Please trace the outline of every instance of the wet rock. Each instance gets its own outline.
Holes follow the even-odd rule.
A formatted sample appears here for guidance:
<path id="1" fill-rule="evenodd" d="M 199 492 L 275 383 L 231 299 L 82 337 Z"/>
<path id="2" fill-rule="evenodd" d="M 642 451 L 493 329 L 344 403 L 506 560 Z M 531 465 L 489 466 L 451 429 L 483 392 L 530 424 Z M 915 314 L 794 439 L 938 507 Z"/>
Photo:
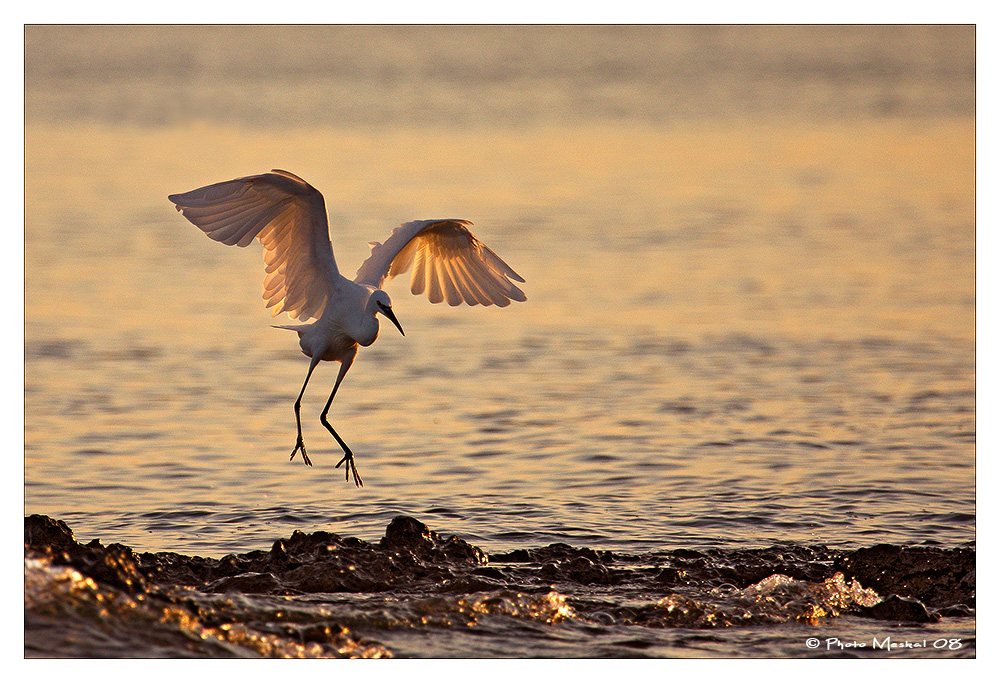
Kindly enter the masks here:
<path id="1" fill-rule="evenodd" d="M 936 610 L 935 613 L 942 617 L 970 617 L 975 616 L 976 612 L 974 608 L 961 604 L 952 605 Z"/>
<path id="2" fill-rule="evenodd" d="M 820 582 L 832 575 L 832 556 L 824 546 L 802 546 L 778 545 L 762 549 L 723 551 L 711 551 L 708 555 L 708 562 L 700 563 L 705 574 L 715 574 L 718 580 L 741 587 L 755 584 L 772 575 L 779 574 L 803 581 Z M 691 570 L 691 575 L 698 575 Z"/>
<path id="3" fill-rule="evenodd" d="M 115 637 L 121 652 L 131 652 L 132 643 L 175 642 L 188 653 L 222 652 L 230 656 L 388 656 L 384 647 L 360 640 L 330 619 L 345 614 L 351 624 L 366 623 L 393 630 L 408 625 L 473 625 L 485 615 L 501 615 L 550 623 L 571 617 L 596 628 L 637 625 L 652 628 L 710 629 L 793 622 L 816 623 L 845 613 L 898 623 L 927 623 L 946 615 L 965 619 L 974 615 L 975 550 L 879 546 L 847 552 L 816 546 L 779 545 L 760 549 L 677 550 L 628 555 L 558 544 L 495 555 L 490 566 L 485 553 L 459 537 L 439 535 L 411 516 L 394 518 L 377 544 L 324 531 L 296 532 L 262 550 L 213 559 L 166 552 L 136 554 L 125 545 L 79 544 L 67 524 L 34 514 L 25 518 L 26 595 L 35 590 L 30 606 L 26 598 L 26 641 L 38 653 L 112 654 L 88 633 L 105 633 L 106 619 L 119 624 Z M 346 595 L 329 601 L 334 611 L 327 612 L 325 593 L 370 594 L 357 600 Z M 253 595 L 290 596 L 291 600 L 257 599 Z M 87 649 L 74 650 L 73 642 L 88 642 Z"/>
<path id="4" fill-rule="evenodd" d="M 400 585 L 439 584 L 451 581 L 486 562 L 486 553 L 455 536 L 443 537 L 412 517 L 397 517 L 388 524 L 385 536 L 377 545 L 354 538 L 347 538 L 325 531 L 306 533 L 297 530 L 289 538 L 276 541 L 269 552 L 227 556 L 213 566 L 209 564 L 200 568 L 204 579 L 209 579 L 207 590 L 229 590 L 238 584 L 231 581 L 217 581 L 218 575 L 231 576 L 267 575 L 273 577 L 274 585 L 267 579 L 254 579 L 254 585 L 273 593 L 352 592 L 381 592 Z"/>
<path id="5" fill-rule="evenodd" d="M 929 607 L 942 607 L 956 604 L 975 605 L 975 551 L 970 548 L 948 549 L 917 547 L 904 547 L 883 544 L 855 550 L 836 560 L 835 567 L 848 577 L 857 579 L 862 585 L 871 588 L 884 595 L 896 595 L 916 598 Z"/>
<path id="6" fill-rule="evenodd" d="M 496 579 L 491 577 L 474 574 L 467 574 L 441 584 L 438 591 L 442 593 L 459 594 L 467 594 L 481 592 L 485 593 L 498 591 L 508 589 L 511 587 L 506 579 Z"/>
<path id="7" fill-rule="evenodd" d="M 66 523 L 60 520 L 54 520 L 48 516 L 33 514 L 25 518 L 24 537 L 24 543 L 26 547 L 41 550 L 47 549 L 60 550 L 76 545 L 73 533 Z"/>
<path id="8" fill-rule="evenodd" d="M 892 595 L 874 606 L 860 608 L 858 611 L 860 615 L 870 618 L 889 621 L 927 623 L 937 621 L 939 617 L 928 612 L 927 608 L 919 601 L 911 598 L 902 598 L 896 595 Z"/>
<path id="9" fill-rule="evenodd" d="M 145 577 L 141 574 L 137 565 L 137 559 L 131 548 L 120 544 L 113 544 L 105 548 L 100 546 L 94 547 L 88 545 L 84 553 L 77 555 L 75 563 L 79 570 L 96 580 L 129 592 L 143 592 L 147 590 Z"/>
<path id="10" fill-rule="evenodd" d="M 527 550 L 516 550 L 509 553 L 505 553 L 490 555 L 490 560 L 496 562 L 507 562 L 516 563 L 529 562 L 542 564 L 552 562 L 557 562 L 583 558 L 593 563 L 607 564 L 614 561 L 614 555 L 609 551 L 596 551 L 587 547 L 577 548 L 564 543 L 554 543 L 542 548 Z"/>
<path id="11" fill-rule="evenodd" d="M 511 552 L 494 554 L 489 556 L 490 560 L 493 562 L 516 563 L 529 563 L 534 561 L 528 550 L 524 549 L 518 549 Z"/>
<path id="12" fill-rule="evenodd" d="M 344 539 L 337 534 L 324 531 L 308 533 L 296 530 L 289 539 L 279 539 L 272 547 L 272 555 L 283 553 L 288 556 L 301 558 L 325 554 L 344 545 Z"/>
<path id="13" fill-rule="evenodd" d="M 612 566 L 618 559 L 611 553 L 559 543 L 493 555 L 490 567 L 486 553 L 456 536 L 441 536 L 413 517 L 399 516 L 388 524 L 384 537 L 376 544 L 324 531 L 305 533 L 297 530 L 288 538 L 276 540 L 270 550 L 228 555 L 218 560 L 166 552 L 137 554 L 117 543 L 106 547 L 96 540 L 84 546 L 77 542 L 67 524 L 34 514 L 25 518 L 25 550 L 74 568 L 97 581 L 135 593 L 152 586 L 186 586 L 209 593 L 243 592 L 282 595 L 321 592 L 381 592 L 399 588 L 444 591 L 503 587 L 535 590 L 553 583 L 588 585 L 621 585 L 637 591 L 662 591 L 666 588 L 746 588 L 776 574 L 820 585 L 837 571 L 882 595 L 919 600 L 923 610 L 890 602 L 871 613 L 914 619 L 974 607 L 975 551 L 971 549 L 904 548 L 884 545 L 848 552 L 817 546 L 780 545 L 761 549 L 663 551 L 641 556 L 621 556 L 628 566 Z"/>
<path id="14" fill-rule="evenodd" d="M 682 549 L 673 550 L 671 554 L 675 557 L 683 559 L 702 559 L 708 557 L 703 553 L 695 550 L 682 548 Z"/>
<path id="15" fill-rule="evenodd" d="M 385 537 L 379 545 L 323 531 L 308 533 L 296 531 L 289 538 L 276 541 L 270 550 L 228 555 L 218 560 L 172 553 L 143 553 L 137 556 L 128 547 L 116 544 L 106 547 L 96 540 L 84 546 L 76 542 L 71 530 L 65 523 L 42 516 L 25 517 L 25 549 L 49 557 L 54 563 L 72 567 L 97 581 L 133 592 L 146 591 L 147 583 L 188 586 L 207 592 L 236 592 L 281 594 L 315 592 L 379 592 L 399 585 L 440 584 L 486 564 L 486 553 L 458 537 L 441 537 L 414 518 L 398 517 L 390 523 Z"/>
<path id="16" fill-rule="evenodd" d="M 147 591 L 145 578 L 138 566 L 137 558 L 130 548 L 119 543 L 104 547 L 96 538 L 85 546 L 76 542 L 73 533 L 64 522 L 39 515 L 32 515 L 25 518 L 25 549 L 52 559 L 53 563 L 72 567 L 97 581 L 131 593 Z"/>
<path id="17" fill-rule="evenodd" d="M 614 584 L 626 581 L 636 573 L 631 570 L 610 569 L 607 565 L 614 562 L 615 556 L 609 551 L 596 551 L 587 547 L 579 548 L 563 543 L 555 543 L 541 548 L 527 550 L 521 549 L 506 553 L 490 555 L 490 561 L 498 563 L 523 564 L 523 568 L 511 568 L 512 576 L 521 582 L 532 583 L 576 583 L 585 585 L 600 584 Z"/>
<path id="18" fill-rule="evenodd" d="M 360 571 L 353 565 L 342 560 L 321 562 L 301 566 L 280 575 L 281 592 L 308 593 L 369 592 L 378 592 L 388 590 L 393 583 L 387 571 L 385 579 L 379 578 L 378 571 L 369 566 L 364 572 Z"/>
<path id="19" fill-rule="evenodd" d="M 498 569 L 491 567 L 478 567 L 472 571 L 472 575 L 482 576 L 504 581 L 507 577 Z"/>
<path id="20" fill-rule="evenodd" d="M 407 550 L 417 557 L 426 560 L 475 565 L 484 564 L 488 561 L 486 553 L 457 536 L 442 537 L 418 520 L 407 516 L 397 516 L 388 525 L 384 536 L 379 543 L 380 547 L 387 550 Z"/>
<path id="21" fill-rule="evenodd" d="M 610 584 L 616 582 L 616 578 L 612 571 L 600 563 L 594 562 L 585 557 L 577 557 L 558 562 L 545 562 L 538 571 L 538 577 L 547 582 L 576 583 L 585 585 L 596 584 Z"/>
<path id="22" fill-rule="evenodd" d="M 140 569 L 150 582 L 160 584 L 196 587 L 220 577 L 211 573 L 211 567 L 217 564 L 216 561 L 196 556 L 187 556 L 169 552 L 159 552 L 157 553 L 141 553 L 137 556 Z"/>
<path id="23" fill-rule="evenodd" d="M 409 516 L 396 516 L 388 525 L 384 536 L 380 544 L 388 548 L 398 548 L 403 547 L 412 549 L 419 548 L 429 549 L 433 548 L 432 532 L 427 525 Z"/>
<path id="24" fill-rule="evenodd" d="M 207 591 L 214 592 L 235 592 L 249 594 L 269 594 L 279 587 L 279 583 L 271 573 L 246 573 L 221 579 L 206 586 Z"/>
<path id="25" fill-rule="evenodd" d="M 672 586 L 682 582 L 687 576 L 686 571 L 671 567 L 663 567 L 656 575 L 654 580 L 657 584 L 661 584 L 665 586 Z"/>

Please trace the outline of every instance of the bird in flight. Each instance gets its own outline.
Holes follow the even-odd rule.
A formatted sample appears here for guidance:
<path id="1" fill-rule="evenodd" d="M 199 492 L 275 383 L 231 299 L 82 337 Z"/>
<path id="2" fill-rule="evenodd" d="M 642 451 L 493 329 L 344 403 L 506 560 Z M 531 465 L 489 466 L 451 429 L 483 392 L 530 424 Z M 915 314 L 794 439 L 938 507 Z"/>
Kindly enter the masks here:
<path id="1" fill-rule="evenodd" d="M 256 237 L 262 245 L 265 270 L 263 298 L 275 317 L 283 312 L 304 324 L 274 326 L 297 331 L 302 352 L 311 359 L 307 374 L 294 405 L 297 436 L 290 460 L 300 453 L 305 464 L 311 466 L 302 435 L 300 405 L 310 378 L 319 361 L 339 361 L 342 365 L 319 421 L 332 434 L 345 453 L 335 467 L 345 464 L 345 477 L 352 475 L 357 487 L 363 486 L 351 450 L 326 418 L 336 393 L 361 346 L 370 346 L 380 332 L 377 314 L 382 314 L 403 334 L 388 294 L 380 288 L 386 281 L 413 268 L 410 287 L 413 294 L 426 294 L 432 303 L 506 306 L 512 301 L 526 301 L 524 293 L 512 281 L 523 283 L 523 279 L 469 231 L 469 220 L 449 219 L 412 221 L 397 227 L 384 243 L 371 242 L 372 250 L 352 281 L 340 273 L 333 254 L 323 194 L 294 174 L 276 169 L 269 173 L 238 178 L 167 197 L 185 217 L 214 241 L 246 248 Z"/>

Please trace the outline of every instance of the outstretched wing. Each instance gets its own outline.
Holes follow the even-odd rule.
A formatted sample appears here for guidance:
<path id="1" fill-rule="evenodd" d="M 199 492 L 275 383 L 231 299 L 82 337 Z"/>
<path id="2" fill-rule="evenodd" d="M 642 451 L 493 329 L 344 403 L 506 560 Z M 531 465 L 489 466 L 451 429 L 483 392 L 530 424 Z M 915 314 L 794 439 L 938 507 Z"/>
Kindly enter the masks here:
<path id="1" fill-rule="evenodd" d="M 319 317 L 323 311 L 339 272 L 332 252 L 324 200 L 321 193 L 300 178 L 286 171 L 274 170 L 266 174 L 244 177 L 169 196 L 186 218 L 216 241 L 245 248 L 257 237 L 262 245 L 266 272 L 263 289 L 263 298 L 274 316 L 286 311 L 292 318 L 303 320 Z"/>
<path id="2" fill-rule="evenodd" d="M 511 280 L 523 283 L 523 279 L 492 251 L 480 242 L 465 226 L 472 225 L 468 220 L 425 220 L 406 223 L 396 229 L 384 244 L 372 243 L 372 255 L 361 265 L 354 282 L 380 288 L 386 280 L 408 271 L 412 265 L 411 290 L 416 295 L 426 291 L 432 304 L 447 300 L 449 305 L 455 306 L 461 303 L 506 306 L 512 301 L 526 301 L 525 295 Z"/>

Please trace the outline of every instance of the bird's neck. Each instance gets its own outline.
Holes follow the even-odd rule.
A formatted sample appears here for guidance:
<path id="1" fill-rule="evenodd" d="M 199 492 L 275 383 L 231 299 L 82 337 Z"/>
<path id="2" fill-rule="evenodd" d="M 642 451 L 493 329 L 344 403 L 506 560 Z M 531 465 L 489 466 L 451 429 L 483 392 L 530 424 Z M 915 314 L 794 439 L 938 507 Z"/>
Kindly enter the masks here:
<path id="1" fill-rule="evenodd" d="M 352 337 L 362 346 L 370 346 L 376 339 L 379 332 L 379 322 L 376 313 L 377 305 L 371 295 L 374 289 L 369 287 L 364 287 L 364 291 L 365 301 L 362 315 L 358 316 L 352 316 L 352 323 L 356 324 L 356 329 L 350 331 Z"/>

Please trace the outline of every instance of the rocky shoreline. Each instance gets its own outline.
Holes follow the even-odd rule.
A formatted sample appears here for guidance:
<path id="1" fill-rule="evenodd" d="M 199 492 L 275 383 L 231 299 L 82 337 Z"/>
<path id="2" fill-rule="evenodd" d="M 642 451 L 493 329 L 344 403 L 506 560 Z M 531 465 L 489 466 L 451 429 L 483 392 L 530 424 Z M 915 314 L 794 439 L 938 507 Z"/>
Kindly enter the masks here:
<path id="1" fill-rule="evenodd" d="M 25 516 L 25 558 L 42 566 L 74 569 L 91 589 L 146 609 L 183 611 L 202 628 L 231 631 L 240 618 L 215 604 L 207 608 L 199 595 L 296 596 L 335 594 L 453 596 L 459 605 L 478 595 L 487 610 L 512 596 L 560 596 L 548 621 L 557 620 L 560 609 L 587 623 L 619 623 L 657 627 L 706 628 L 774 623 L 785 613 L 773 610 L 757 613 L 740 605 L 765 591 L 782 590 L 788 620 L 802 621 L 846 614 L 868 619 L 919 624 L 975 615 L 975 549 L 880 545 L 847 551 L 818 545 L 729 550 L 667 550 L 635 556 L 561 544 L 490 554 L 455 536 L 441 536 L 413 517 L 395 517 L 377 544 L 324 531 L 300 532 L 274 542 L 271 548 L 214 559 L 168 552 L 138 553 L 122 544 L 79 543 L 66 523 L 39 515 Z M 257 631 L 292 640 L 302 647 L 319 647 L 321 655 L 359 656 L 358 651 L 378 654 L 380 645 L 355 636 L 346 628 L 324 626 L 315 632 L 282 624 L 256 624 Z M 26 579 L 26 652 L 38 644 L 32 630 L 50 628 L 51 601 L 29 596 Z M 632 604 L 649 595 L 669 596 L 644 608 Z M 594 599 L 594 590 L 614 596 L 614 600 Z"/>

